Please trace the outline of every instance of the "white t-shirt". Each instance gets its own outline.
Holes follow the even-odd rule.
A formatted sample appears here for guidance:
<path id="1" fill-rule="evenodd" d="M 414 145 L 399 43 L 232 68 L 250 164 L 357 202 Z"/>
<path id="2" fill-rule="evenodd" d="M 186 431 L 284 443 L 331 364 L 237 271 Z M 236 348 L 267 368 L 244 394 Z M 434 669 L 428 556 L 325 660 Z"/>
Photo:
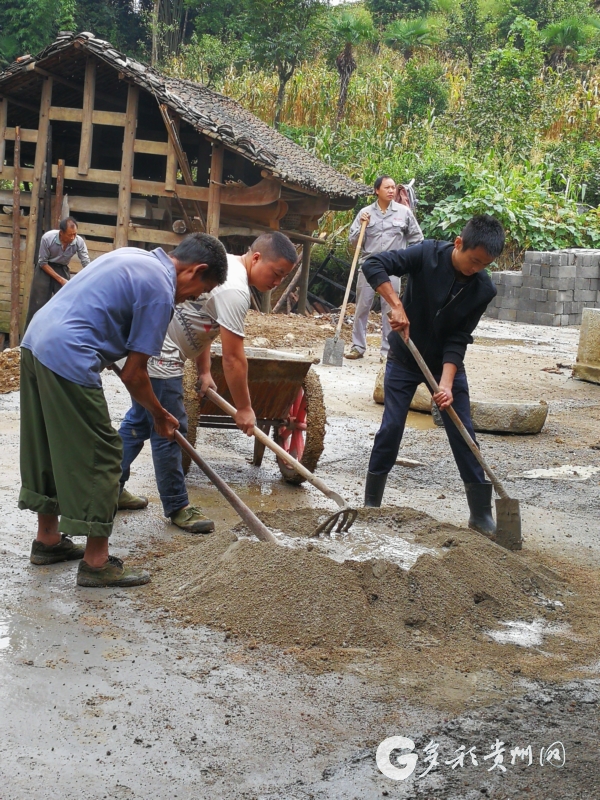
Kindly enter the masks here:
<path id="1" fill-rule="evenodd" d="M 185 359 L 195 360 L 212 342 L 219 334 L 221 325 L 240 337 L 244 337 L 244 325 L 246 314 L 250 307 L 250 292 L 247 272 L 239 257 L 228 254 L 228 274 L 225 283 L 194 301 L 189 301 L 176 305 L 173 317 L 169 325 L 160 356 L 150 358 L 148 362 L 148 373 L 151 378 L 169 378 L 183 376 Z"/>

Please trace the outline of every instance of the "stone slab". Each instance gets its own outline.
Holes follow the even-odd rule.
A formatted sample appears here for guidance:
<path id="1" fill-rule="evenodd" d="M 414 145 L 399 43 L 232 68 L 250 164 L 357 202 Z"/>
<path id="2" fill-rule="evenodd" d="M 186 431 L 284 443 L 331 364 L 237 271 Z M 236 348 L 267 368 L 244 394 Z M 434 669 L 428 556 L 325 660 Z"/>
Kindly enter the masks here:
<path id="1" fill-rule="evenodd" d="M 543 401 L 536 403 L 481 401 L 471 400 L 471 415 L 475 432 L 501 433 L 523 435 L 539 434 L 544 425 L 548 414 L 548 405 Z"/>
<path id="2" fill-rule="evenodd" d="M 577 358 L 573 371 L 573 377 L 582 380 L 600 384 L 600 308 L 585 308 L 582 313 L 582 318 Z"/>

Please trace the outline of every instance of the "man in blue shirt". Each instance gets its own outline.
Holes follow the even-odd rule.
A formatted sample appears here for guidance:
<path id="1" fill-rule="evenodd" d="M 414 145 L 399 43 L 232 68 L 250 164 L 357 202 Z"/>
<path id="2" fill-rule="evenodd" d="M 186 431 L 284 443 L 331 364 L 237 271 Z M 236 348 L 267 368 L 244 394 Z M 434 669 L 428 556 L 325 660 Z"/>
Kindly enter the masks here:
<path id="1" fill-rule="evenodd" d="M 121 439 L 111 425 L 100 376 L 102 369 L 127 356 L 121 377 L 132 397 L 151 413 L 157 433 L 171 439 L 180 423 L 164 409 L 155 396 L 147 372 L 147 359 L 159 355 L 175 303 L 195 298 L 223 283 L 227 274 L 227 258 L 222 244 L 212 236 L 197 233 L 189 236 L 168 255 L 160 247 L 151 252 L 124 247 L 100 257 L 65 285 L 33 318 L 21 345 L 21 489 L 18 507 L 38 512 L 38 535 L 32 546 L 31 561 L 35 564 L 48 564 L 80 558 L 77 584 L 92 587 L 140 585 L 149 581 L 148 573 L 125 567 L 121 560 L 108 555 L 108 541 L 117 507 L 122 453 Z M 71 541 L 67 535 L 87 535 L 85 552 Z"/>

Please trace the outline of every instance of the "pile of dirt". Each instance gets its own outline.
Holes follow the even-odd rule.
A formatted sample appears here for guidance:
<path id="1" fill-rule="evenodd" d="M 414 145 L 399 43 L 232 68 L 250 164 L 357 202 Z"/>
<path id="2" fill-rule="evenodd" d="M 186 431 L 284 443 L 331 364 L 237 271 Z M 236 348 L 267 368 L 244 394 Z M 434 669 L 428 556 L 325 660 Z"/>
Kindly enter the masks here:
<path id="1" fill-rule="evenodd" d="M 245 324 L 246 344 L 251 346 L 253 338 L 267 338 L 273 348 L 313 347 L 316 345 L 320 348 L 325 339 L 333 336 L 339 317 L 337 313 L 303 317 L 297 314 L 272 314 L 268 315 L 252 310 L 247 315 Z M 348 304 L 346 315 L 341 335 L 346 343 L 350 343 L 354 310 L 354 305 Z M 374 334 L 381 332 L 381 315 L 371 311 L 367 331 Z"/>
<path id="2" fill-rule="evenodd" d="M 543 568 L 529 566 L 520 554 L 509 553 L 477 534 L 438 522 L 425 514 L 408 509 L 362 509 L 358 519 L 385 521 L 392 533 L 434 550 L 436 555 L 421 555 L 409 571 L 384 559 L 336 562 L 321 553 L 314 543 L 301 548 L 277 546 L 237 537 L 234 530 L 192 540 L 188 547 L 165 557 L 150 590 L 155 603 L 192 622 L 210 625 L 280 647 L 363 648 L 373 649 L 407 647 L 416 633 L 438 643 L 448 639 L 470 642 L 486 629 L 497 626 L 499 621 L 549 616 L 554 623 L 561 614 L 540 604 L 540 597 L 553 597 L 563 589 L 560 577 Z M 287 532 L 308 538 L 323 514 L 323 509 L 299 509 L 285 518 L 281 511 L 261 514 L 263 521 L 273 529 L 284 527 Z"/>
<path id="3" fill-rule="evenodd" d="M 11 349 L 6 349 L 0 353 L 0 393 L 6 393 L 19 390 L 20 384 L 20 348 L 13 348 Z"/>

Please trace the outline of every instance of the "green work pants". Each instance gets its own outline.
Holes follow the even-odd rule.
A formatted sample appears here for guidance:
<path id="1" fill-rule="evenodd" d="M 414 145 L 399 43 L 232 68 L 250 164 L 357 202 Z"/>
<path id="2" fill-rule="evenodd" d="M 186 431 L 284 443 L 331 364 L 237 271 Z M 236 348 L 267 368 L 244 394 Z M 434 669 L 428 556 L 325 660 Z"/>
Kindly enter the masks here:
<path id="1" fill-rule="evenodd" d="M 117 508 L 122 456 L 122 444 L 119 436 L 112 426 L 105 398 L 102 389 L 84 387 L 62 378 L 39 362 L 27 348 L 21 348 L 21 382 L 20 465 L 22 486 L 19 498 L 19 508 L 31 510 L 41 514 L 60 515 L 59 530 L 69 536 L 110 537 Z"/>

